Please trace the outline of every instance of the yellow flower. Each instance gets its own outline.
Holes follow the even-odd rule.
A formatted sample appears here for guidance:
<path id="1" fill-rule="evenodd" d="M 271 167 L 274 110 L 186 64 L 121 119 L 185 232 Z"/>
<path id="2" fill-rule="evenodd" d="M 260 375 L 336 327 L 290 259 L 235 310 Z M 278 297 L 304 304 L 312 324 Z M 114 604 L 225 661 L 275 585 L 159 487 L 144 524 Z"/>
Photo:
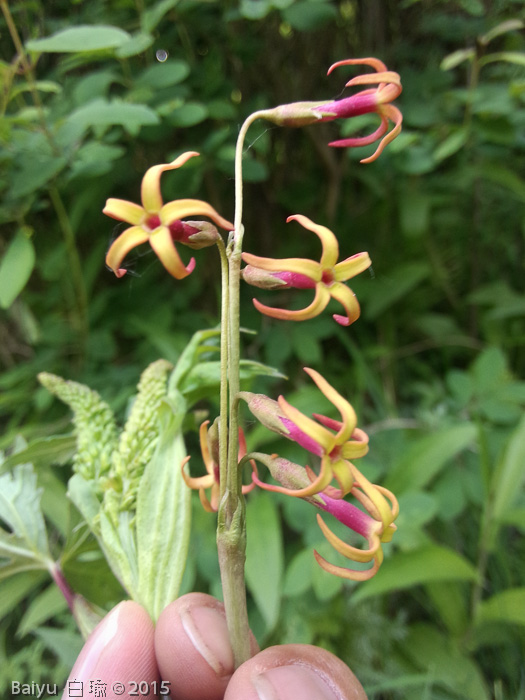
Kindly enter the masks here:
<path id="1" fill-rule="evenodd" d="M 182 279 L 191 273 L 196 265 L 193 257 L 186 267 L 181 260 L 174 243 L 176 241 L 194 247 L 202 247 L 202 245 L 192 245 L 192 239 L 195 235 L 198 240 L 202 228 L 199 222 L 185 223 L 181 219 L 195 215 L 209 217 L 212 221 L 225 230 L 233 230 L 233 225 L 218 214 L 214 208 L 207 202 L 195 199 L 185 199 L 175 200 L 164 204 L 160 188 L 160 178 L 163 172 L 179 168 L 191 158 L 200 154 L 196 152 L 186 152 L 170 163 L 153 166 L 147 170 L 143 178 L 141 188 L 142 206 L 125 200 L 111 198 L 107 200 L 103 213 L 115 219 L 131 224 L 112 244 L 106 256 L 106 263 L 119 278 L 127 272 L 121 265 L 123 260 L 130 250 L 148 241 L 163 265 L 170 274 L 177 279 Z M 213 237 L 208 236 L 210 245 L 214 242 Z"/>
<path id="2" fill-rule="evenodd" d="M 247 264 L 243 271 L 243 279 L 248 283 L 264 289 L 298 288 L 303 289 L 315 289 L 315 297 L 311 304 L 303 309 L 292 311 L 267 306 L 254 299 L 253 304 L 263 314 L 282 320 L 300 321 L 316 317 L 325 309 L 332 297 L 340 302 L 345 309 L 346 315 L 333 314 L 333 318 L 340 324 L 348 326 L 360 317 L 360 306 L 353 291 L 343 283 L 370 267 L 371 261 L 367 252 L 358 253 L 338 263 L 339 247 L 336 236 L 326 227 L 316 224 L 302 214 L 288 217 L 287 221 L 296 220 L 305 228 L 315 233 L 321 239 L 322 251 L 320 262 L 300 258 L 276 259 L 259 257 L 248 253 L 243 253 L 242 258 Z"/>

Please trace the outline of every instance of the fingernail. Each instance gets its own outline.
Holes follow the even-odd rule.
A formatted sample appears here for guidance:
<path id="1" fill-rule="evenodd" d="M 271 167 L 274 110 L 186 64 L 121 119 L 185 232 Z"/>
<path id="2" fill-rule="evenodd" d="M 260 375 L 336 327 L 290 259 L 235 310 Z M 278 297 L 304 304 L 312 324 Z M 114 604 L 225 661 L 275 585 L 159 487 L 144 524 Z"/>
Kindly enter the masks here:
<path id="1" fill-rule="evenodd" d="M 263 673 L 256 676 L 252 679 L 253 685 L 258 694 L 259 700 L 305 700 L 341 700 L 341 696 L 330 687 L 328 679 L 323 679 L 316 671 L 305 665 L 287 665 L 269 669 Z"/>
<path id="2" fill-rule="evenodd" d="M 196 606 L 183 609 L 180 614 L 183 628 L 195 648 L 212 668 L 219 677 L 231 676 L 234 663 L 232 650 L 228 640 L 227 624 L 224 615 L 212 607 Z"/>
<path id="3" fill-rule="evenodd" d="M 100 622 L 88 639 L 71 672 L 70 678 L 75 678 L 81 680 L 88 678 L 96 668 L 98 662 L 104 651 L 117 634 L 119 622 L 119 615 L 122 604 L 119 604 Z"/>

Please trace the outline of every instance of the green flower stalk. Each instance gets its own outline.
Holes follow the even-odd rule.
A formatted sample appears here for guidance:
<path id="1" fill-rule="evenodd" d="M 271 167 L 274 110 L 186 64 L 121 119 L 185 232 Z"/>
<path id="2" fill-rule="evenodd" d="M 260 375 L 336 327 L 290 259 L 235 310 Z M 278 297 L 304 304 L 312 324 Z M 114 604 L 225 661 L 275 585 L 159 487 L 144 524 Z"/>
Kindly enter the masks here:
<path id="1" fill-rule="evenodd" d="M 118 448 L 114 451 L 111 468 L 108 474 L 104 507 L 110 514 L 118 501 L 119 510 L 134 510 L 138 487 L 145 468 L 153 455 L 159 435 L 160 426 L 157 417 L 161 402 L 166 399 L 168 376 L 174 365 L 162 359 L 151 364 L 143 373 L 137 388 L 138 392 L 132 406 L 130 414 L 118 441 Z"/>
<path id="2" fill-rule="evenodd" d="M 101 491 L 102 480 L 110 471 L 114 452 L 118 442 L 116 422 L 112 411 L 98 393 L 79 383 L 67 380 L 51 373 L 43 372 L 38 375 L 39 382 L 50 392 L 70 407 L 73 412 L 73 421 L 77 444 L 76 451 L 73 462 L 73 470 L 87 480 L 95 482 L 98 491 Z"/>

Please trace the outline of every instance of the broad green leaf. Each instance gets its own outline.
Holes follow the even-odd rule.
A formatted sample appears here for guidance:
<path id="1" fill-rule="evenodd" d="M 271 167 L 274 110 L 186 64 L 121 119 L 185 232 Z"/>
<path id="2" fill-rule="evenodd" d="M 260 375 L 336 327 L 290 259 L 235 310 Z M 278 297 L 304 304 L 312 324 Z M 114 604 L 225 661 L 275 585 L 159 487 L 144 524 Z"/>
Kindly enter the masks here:
<path id="1" fill-rule="evenodd" d="M 15 97 L 24 92 L 30 92 L 36 89 L 37 91 L 56 94 L 62 91 L 61 85 L 53 81 L 47 80 L 49 81 L 36 81 L 34 83 L 23 83 L 12 88 L 9 93 L 9 101 L 13 100 Z"/>
<path id="2" fill-rule="evenodd" d="M 96 177 L 111 171 L 114 166 L 113 161 L 123 156 L 126 152 L 125 147 L 102 143 L 95 141 L 90 141 L 78 149 L 71 171 L 71 177 L 79 176 Z"/>
<path id="3" fill-rule="evenodd" d="M 190 73 L 190 66 L 186 61 L 169 59 L 163 63 L 157 63 L 146 68 L 137 78 L 135 82 L 135 87 L 147 87 L 158 90 L 175 85 L 183 81 Z"/>
<path id="4" fill-rule="evenodd" d="M 62 664 L 67 668 L 72 668 L 83 646 L 83 641 L 80 633 L 73 632 L 67 629 L 59 629 L 55 627 L 39 627 L 33 632 L 37 637 L 43 641 L 47 648 L 51 650 Z"/>
<path id="5" fill-rule="evenodd" d="M 306 0 L 300 0 L 283 11 L 283 19 L 291 25 L 295 29 L 299 31 L 311 31 L 316 30 L 337 18 L 337 9 L 331 3 L 314 2 L 310 2 Z"/>
<path id="6" fill-rule="evenodd" d="M 71 504 L 67 496 L 67 490 L 64 482 L 55 475 L 52 469 L 48 468 L 37 468 L 38 472 L 38 482 L 42 489 L 41 504 L 41 508 L 44 515 L 47 520 L 54 525 L 63 538 L 67 538 L 70 525 L 71 508 Z"/>
<path id="7" fill-rule="evenodd" d="M 309 589 L 312 584 L 313 574 L 313 567 L 317 565 L 310 549 L 304 549 L 294 556 L 287 568 L 284 580 L 283 595 L 291 597 L 304 594 Z"/>
<path id="8" fill-rule="evenodd" d="M 437 498 L 433 495 L 418 491 L 408 491 L 399 496 L 399 505 L 400 509 L 396 524 L 398 528 L 395 537 L 395 542 L 397 546 L 404 550 L 413 549 L 424 544 L 427 536 L 421 531 L 425 524 L 432 520 L 435 517 L 439 507 Z"/>
<path id="9" fill-rule="evenodd" d="M 460 6 L 467 12 L 473 16 L 478 17 L 482 17 L 485 12 L 485 8 L 481 0 L 459 0 Z"/>
<path id="10" fill-rule="evenodd" d="M 368 319 L 374 320 L 387 310 L 400 301 L 425 279 L 429 277 L 429 268 L 426 263 L 418 262 L 416 263 L 408 263 L 395 268 L 388 276 L 381 276 L 374 280 L 374 284 L 370 287 L 368 300 L 364 306 L 364 312 Z"/>
<path id="11" fill-rule="evenodd" d="M 35 264 L 35 253 L 33 244 L 27 232 L 24 228 L 20 228 L 13 239 L 9 244 L 5 253 L 0 262 L 0 307 L 4 309 L 9 308 L 25 286 L 31 275 Z"/>
<path id="12" fill-rule="evenodd" d="M 134 137 L 139 131 L 141 126 L 159 124 L 159 117 L 146 105 L 128 103 L 115 99 L 108 101 L 103 98 L 97 98 L 73 111 L 67 119 L 67 124 L 83 132 L 92 127 L 109 127 L 115 125 L 120 125 Z"/>
<path id="13" fill-rule="evenodd" d="M 267 0 L 241 0 L 240 7 L 240 13 L 245 19 L 252 20 L 261 20 L 271 11 L 271 3 Z"/>
<path id="14" fill-rule="evenodd" d="M 166 116 L 169 123 L 173 126 L 181 128 L 186 128 L 198 124 L 207 118 L 208 114 L 208 109 L 204 104 L 197 102 L 188 102 L 175 109 Z"/>
<path id="15" fill-rule="evenodd" d="M 36 476 L 31 463 L 17 466 L 13 472 L 0 475 L 0 519 L 10 528 L 10 532 L 0 528 L 0 579 L 15 573 L 30 569 L 47 568 L 50 561 L 50 556 L 44 519 L 40 507 L 41 490 L 37 489 Z"/>
<path id="16" fill-rule="evenodd" d="M 7 471 L 12 469 L 17 465 L 31 462 L 38 468 L 40 468 L 54 464 L 63 465 L 67 463 L 73 456 L 75 452 L 76 438 L 70 434 L 66 436 L 55 436 L 37 439 L 31 443 L 24 449 L 9 456 L 0 467 L 0 471 Z"/>
<path id="17" fill-rule="evenodd" d="M 188 373 L 180 385 L 181 392 L 191 406 L 202 398 L 210 395 L 210 391 L 219 386 L 220 380 L 220 361 L 207 361 L 197 363 Z M 282 378 L 285 376 L 276 369 L 255 361 L 245 360 L 240 360 L 240 376 L 241 382 L 247 382 L 258 376 L 265 376 L 277 378 Z"/>
<path id="18" fill-rule="evenodd" d="M 432 480 L 447 463 L 463 450 L 467 448 L 476 438 L 476 428 L 473 424 L 466 422 L 461 424 L 445 428 L 419 439 L 409 447 L 396 463 L 386 478 L 385 487 L 397 494 L 410 490 L 422 489 Z"/>
<path id="19" fill-rule="evenodd" d="M 417 585 L 441 581 L 475 581 L 477 576 L 476 569 L 462 556 L 447 548 L 435 545 L 431 545 L 421 549 L 405 553 L 397 553 L 384 562 L 376 576 L 363 584 L 353 593 L 352 598 L 356 603 L 367 598 L 411 587 Z"/>
<path id="20" fill-rule="evenodd" d="M 136 531 L 138 574 L 137 598 L 146 608 L 155 621 L 164 608 L 178 596 L 186 562 L 189 543 L 191 516 L 191 492 L 182 478 L 181 465 L 187 453 L 181 431 L 181 424 L 185 414 L 184 402 L 181 396 L 178 402 L 178 413 L 174 414 L 166 404 L 161 411 L 161 430 L 156 451 L 151 461 L 147 466 L 141 479 L 137 495 L 136 516 Z"/>
<path id="21" fill-rule="evenodd" d="M 121 45 L 130 39 L 130 35 L 120 28 L 104 25 L 79 25 L 58 32 L 49 37 L 31 40 L 26 43 L 26 49 L 30 52 L 75 53 L 115 48 Z"/>
<path id="22" fill-rule="evenodd" d="M 23 636 L 34 630 L 57 614 L 67 609 L 67 603 L 59 588 L 54 583 L 49 586 L 32 601 L 24 613 L 17 630 L 17 636 Z"/>
<path id="23" fill-rule="evenodd" d="M 401 642 L 402 651 L 408 655 L 417 668 L 427 670 L 435 682 L 445 685 L 463 698 L 471 700 L 489 700 L 490 696 L 481 672 L 474 660 L 462 652 L 455 643 L 445 636 L 434 627 L 428 624 L 421 623 L 412 626 L 409 630 L 408 637 Z"/>
<path id="24" fill-rule="evenodd" d="M 26 571 L 13 575 L 8 578 L 0 580 L 0 620 L 13 611 L 22 600 L 34 589 L 42 583 L 48 576 L 48 572 L 38 571 Z"/>
<path id="25" fill-rule="evenodd" d="M 502 520 L 508 511 L 515 505 L 525 478 L 525 416 L 523 416 L 518 426 L 510 438 L 502 458 L 497 467 L 493 480 L 494 498 L 492 514 L 495 520 Z"/>
<path id="26" fill-rule="evenodd" d="M 151 7 L 142 9 L 140 21 L 143 31 L 149 33 L 153 31 L 157 26 L 166 14 L 178 4 L 179 0 L 161 0 Z"/>
<path id="27" fill-rule="evenodd" d="M 455 638 L 460 638 L 466 631 L 468 627 L 470 615 L 469 604 L 469 586 L 463 582 L 455 582 L 447 581 L 445 582 L 437 582 L 426 584 L 425 589 L 438 615 L 440 621 Z"/>
<path id="28" fill-rule="evenodd" d="M 154 42 L 155 38 L 149 33 L 137 32 L 130 37 L 129 40 L 122 44 L 116 49 L 115 54 L 117 58 L 123 59 L 138 55 L 147 50 Z"/>
<path id="29" fill-rule="evenodd" d="M 478 609 L 476 617 L 476 624 L 479 624 L 492 622 L 525 626 L 525 587 L 508 589 L 500 593 L 495 594 L 489 598 L 482 601 Z"/>
<path id="30" fill-rule="evenodd" d="M 246 519 L 247 523 L 247 540 L 246 577 L 248 587 L 267 626 L 268 631 L 273 629 L 278 620 L 282 591 L 283 563 L 283 546 L 281 524 L 275 501 L 268 493 L 262 493 L 250 499 L 247 509 Z"/>
<path id="31" fill-rule="evenodd" d="M 469 133 L 468 129 L 462 127 L 449 134 L 444 140 L 435 150 L 433 155 L 436 161 L 440 162 L 453 155 L 463 148 L 468 139 Z"/>

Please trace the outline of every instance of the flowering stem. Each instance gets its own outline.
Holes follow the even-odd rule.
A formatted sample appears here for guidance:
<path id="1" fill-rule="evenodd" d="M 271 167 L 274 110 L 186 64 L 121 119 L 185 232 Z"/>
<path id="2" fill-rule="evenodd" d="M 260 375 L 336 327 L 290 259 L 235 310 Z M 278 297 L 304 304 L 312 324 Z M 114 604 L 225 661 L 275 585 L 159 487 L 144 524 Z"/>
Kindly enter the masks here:
<path id="1" fill-rule="evenodd" d="M 237 140 L 235 162 L 235 209 L 234 230 L 230 235 L 226 252 L 228 264 L 227 279 L 221 257 L 223 289 L 221 332 L 221 372 L 227 368 L 228 392 L 221 390 L 220 453 L 220 471 L 221 493 L 218 516 L 217 541 L 224 601 L 228 627 L 236 668 L 250 657 L 250 637 L 247 611 L 244 572 L 246 544 L 245 507 L 238 467 L 238 402 L 237 395 L 240 390 L 239 364 L 240 360 L 240 272 L 242 245 L 244 231 L 242 223 L 243 190 L 242 175 L 242 161 L 244 140 L 249 126 L 261 115 L 257 112 L 248 117 L 242 126 Z"/>
<path id="2" fill-rule="evenodd" d="M 227 479 L 228 442 L 227 438 L 228 434 L 228 348 L 229 326 L 229 311 L 228 260 L 223 239 L 219 238 L 217 243 L 220 255 L 221 271 L 221 344 L 220 393 L 219 451 L 219 461 L 220 473 L 219 477 L 220 489 L 220 501 L 224 495 L 226 489 Z"/>

